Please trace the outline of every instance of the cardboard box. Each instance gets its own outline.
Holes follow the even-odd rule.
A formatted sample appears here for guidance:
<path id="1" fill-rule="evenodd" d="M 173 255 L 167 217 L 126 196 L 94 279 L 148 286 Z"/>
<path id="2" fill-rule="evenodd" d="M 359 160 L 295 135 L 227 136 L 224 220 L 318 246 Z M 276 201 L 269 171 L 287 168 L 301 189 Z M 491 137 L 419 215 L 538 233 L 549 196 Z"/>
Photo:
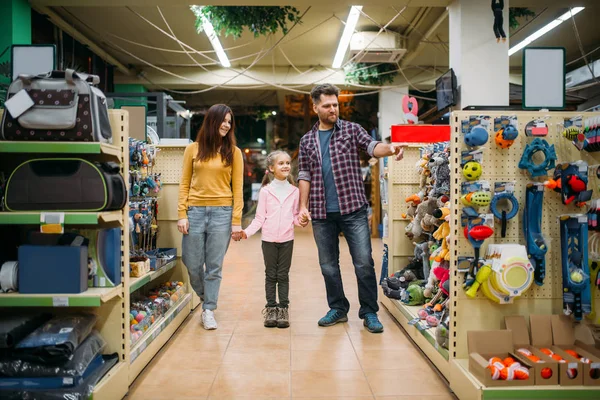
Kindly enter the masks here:
<path id="1" fill-rule="evenodd" d="M 581 363 L 566 353 L 560 347 L 554 346 L 552 331 L 552 315 L 530 315 L 531 344 L 535 347 L 539 349 L 547 348 L 563 358 L 567 362 L 563 363 L 559 363 L 559 384 L 562 386 L 572 386 L 583 385 L 583 367 Z M 568 371 L 571 369 L 576 369 L 576 375 L 571 378 Z"/>
<path id="2" fill-rule="evenodd" d="M 585 349 L 585 344 L 575 339 L 575 333 L 573 327 L 573 323 L 570 317 L 563 315 L 552 315 L 552 330 L 554 345 L 564 350 L 573 350 L 583 357 L 589 359 L 591 363 L 584 363 L 579 360 L 583 370 L 583 384 L 587 386 L 600 386 L 600 358 Z"/>
<path id="3" fill-rule="evenodd" d="M 489 331 L 467 331 L 467 337 L 469 356 L 469 371 L 474 375 L 487 387 L 510 386 L 530 386 L 534 384 L 533 371 L 529 368 L 529 378 L 526 380 L 493 380 L 490 371 L 487 367 L 491 358 L 496 357 L 504 358 L 509 357 L 517 358 L 513 351 L 512 336 L 512 332 L 505 330 L 493 330 Z"/>
<path id="4" fill-rule="evenodd" d="M 512 338 L 515 355 L 518 357 L 518 361 L 524 364 L 530 365 L 532 368 L 535 385 L 559 385 L 559 366 L 557 362 L 543 353 L 537 348 L 531 345 L 530 335 L 526 320 L 524 316 L 517 315 L 515 316 L 506 316 L 505 321 L 506 329 L 512 332 Z M 538 363 L 533 362 L 517 351 L 522 348 L 526 349 L 542 361 Z M 550 369 L 551 373 L 551 378 L 544 378 L 542 372 L 545 369 Z"/>

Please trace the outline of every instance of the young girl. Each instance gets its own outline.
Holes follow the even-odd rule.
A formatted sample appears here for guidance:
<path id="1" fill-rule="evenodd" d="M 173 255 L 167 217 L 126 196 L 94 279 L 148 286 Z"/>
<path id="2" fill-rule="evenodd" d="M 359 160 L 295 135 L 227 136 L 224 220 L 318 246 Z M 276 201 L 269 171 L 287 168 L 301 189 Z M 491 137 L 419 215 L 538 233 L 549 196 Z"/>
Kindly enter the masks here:
<path id="1" fill-rule="evenodd" d="M 233 234 L 234 239 L 238 240 L 242 238 L 246 239 L 262 228 L 262 248 L 265 265 L 265 279 L 266 303 L 264 327 L 272 327 L 285 328 L 289 327 L 289 315 L 288 311 L 289 299 L 289 273 L 293 251 L 294 225 L 299 225 L 298 220 L 299 190 L 294 185 L 290 174 L 291 170 L 291 158 L 285 151 L 275 151 L 267 156 L 267 169 L 259 195 L 258 203 L 255 217 L 249 226 L 238 235 Z M 279 304 L 276 296 L 277 292 L 279 296 Z"/>
<path id="2" fill-rule="evenodd" d="M 243 206 L 243 160 L 241 150 L 237 147 L 234 132 L 235 127 L 232 110 L 227 105 L 217 104 L 208 110 L 195 142 L 187 146 L 184 153 L 184 159 L 179 190 L 178 215 L 178 230 L 183 234 L 182 249 L 182 260 L 189 272 L 191 285 L 195 292 L 203 300 L 201 318 L 204 328 L 208 330 L 217 329 L 217 323 L 214 316 L 220 287 L 223 260 L 229 245 L 231 233 L 241 231 L 241 218 Z"/>

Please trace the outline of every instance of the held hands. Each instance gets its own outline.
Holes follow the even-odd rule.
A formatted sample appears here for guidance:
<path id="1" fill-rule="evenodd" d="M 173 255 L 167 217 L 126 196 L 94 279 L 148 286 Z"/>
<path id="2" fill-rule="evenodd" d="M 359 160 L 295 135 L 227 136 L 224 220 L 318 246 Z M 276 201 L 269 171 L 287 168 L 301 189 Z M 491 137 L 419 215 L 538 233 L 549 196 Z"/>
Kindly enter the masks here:
<path id="1" fill-rule="evenodd" d="M 187 218 L 183 218 L 178 220 L 177 225 L 178 231 L 183 234 L 188 234 L 189 228 L 189 222 Z"/>
<path id="2" fill-rule="evenodd" d="M 298 216 L 298 221 L 300 225 L 300 226 L 305 227 L 309 224 L 308 223 L 311 219 L 310 213 L 305 207 L 301 207 Z"/>
<path id="3" fill-rule="evenodd" d="M 238 231 L 236 232 L 232 232 L 231 236 L 232 240 L 236 241 L 240 241 L 242 239 L 247 239 L 247 236 L 245 232 L 243 231 Z"/>
<path id="4" fill-rule="evenodd" d="M 389 144 L 390 157 L 391 155 L 395 156 L 395 161 L 399 161 L 403 159 L 404 151 L 404 147 L 400 145 L 396 144 Z"/>

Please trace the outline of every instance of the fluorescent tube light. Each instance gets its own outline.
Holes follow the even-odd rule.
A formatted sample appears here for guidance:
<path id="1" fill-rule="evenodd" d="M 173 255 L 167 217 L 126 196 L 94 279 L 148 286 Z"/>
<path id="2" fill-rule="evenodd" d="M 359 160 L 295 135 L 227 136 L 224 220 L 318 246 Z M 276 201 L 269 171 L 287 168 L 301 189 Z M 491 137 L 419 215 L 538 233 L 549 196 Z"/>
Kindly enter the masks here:
<path id="1" fill-rule="evenodd" d="M 340 68 L 341 66 L 347 50 L 349 46 L 352 35 L 353 34 L 360 16 L 360 11 L 362 10 L 362 6 L 352 6 L 349 13 L 342 36 L 339 42 L 332 66 L 334 68 Z"/>
<path id="2" fill-rule="evenodd" d="M 208 20 L 202 15 L 202 29 L 206 34 L 212 46 L 215 51 L 220 62 L 223 67 L 228 68 L 232 66 L 228 58 L 210 21 Z M 197 17 L 201 14 L 199 12 L 202 8 L 202 6 L 190 6 L 191 9 Z"/>
<path id="3" fill-rule="evenodd" d="M 548 24 L 543 27 L 529 36 L 524 40 L 513 47 L 509 49 L 508 55 L 510 56 L 527 46 L 534 41 L 538 39 L 572 17 L 585 9 L 585 7 L 574 7 L 573 9 L 567 12 Z"/>

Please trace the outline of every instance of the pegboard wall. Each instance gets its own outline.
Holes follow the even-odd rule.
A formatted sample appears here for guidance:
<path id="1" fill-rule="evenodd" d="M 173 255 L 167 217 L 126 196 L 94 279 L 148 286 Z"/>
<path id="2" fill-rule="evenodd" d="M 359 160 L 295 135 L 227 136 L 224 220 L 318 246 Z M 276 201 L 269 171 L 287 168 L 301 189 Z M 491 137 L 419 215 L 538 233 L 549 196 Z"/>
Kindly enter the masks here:
<path id="1" fill-rule="evenodd" d="M 160 153 L 157 158 L 156 164 L 154 168 L 156 171 L 160 171 L 161 175 L 162 183 L 169 184 L 179 184 L 181 177 L 183 165 L 183 157 L 185 146 L 159 146 L 156 147 L 159 149 Z"/>
<path id="2" fill-rule="evenodd" d="M 515 196 L 519 202 L 519 210 L 516 217 L 507 222 L 506 238 L 502 238 L 499 220 L 494 221 L 494 236 L 486 240 L 479 253 L 483 257 L 489 244 L 526 244 L 522 228 L 522 218 L 525 205 L 525 188 L 529 182 L 544 182 L 547 178 L 531 178 L 526 170 L 519 169 L 518 165 L 527 144 L 535 139 L 525 135 L 525 126 L 533 120 L 543 120 L 548 127 L 548 135 L 543 139 L 554 145 L 558 159 L 557 164 L 582 160 L 594 165 L 600 163 L 600 153 L 580 152 L 571 142 L 562 136 L 565 119 L 596 117 L 599 113 L 525 112 L 486 112 L 481 114 L 470 112 L 453 112 L 451 118 L 451 233 L 451 278 L 452 316 L 450 350 L 450 358 L 467 358 L 466 331 L 472 330 L 500 329 L 505 315 L 521 314 L 562 313 L 562 283 L 560 238 L 558 216 L 565 214 L 587 213 L 587 208 L 578 208 L 574 205 L 563 205 L 559 194 L 547 188 L 544 192 L 542 222 L 542 232 L 549 246 L 546 256 L 546 275 L 543 286 L 534 285 L 512 304 L 496 304 L 479 293 L 473 300 L 467 297 L 463 288 L 464 274 L 457 271 L 458 256 L 474 257 L 474 249 L 462 233 L 461 218 L 463 206 L 461 202 L 461 183 L 465 181 L 461 166 L 461 152 L 470 149 L 464 142 L 462 130 L 462 121 L 475 117 L 489 117 L 490 122 L 487 128 L 490 140 L 481 148 L 483 156 L 481 180 L 489 182 L 493 193 L 495 182 L 515 182 Z M 494 143 L 494 118 L 504 117 L 517 117 L 519 135 L 510 149 L 502 149 Z M 599 198 L 599 181 L 590 173 L 588 188 L 594 190 L 593 198 Z M 593 309 L 600 310 L 600 293 L 594 291 Z M 488 207 L 479 208 L 480 214 L 492 214 Z M 552 177 L 553 169 L 548 175 Z"/>
<path id="3" fill-rule="evenodd" d="M 411 220 L 402 217 L 402 214 L 406 213 L 408 205 L 405 201 L 406 198 L 419 191 L 419 186 L 420 176 L 418 173 L 416 165 L 421 157 L 420 152 L 420 148 L 425 145 L 416 144 L 412 144 L 404 148 L 404 157 L 402 161 L 398 162 L 393 159 L 393 157 L 389 157 L 387 162 L 388 174 L 388 223 L 389 227 L 388 234 L 388 247 L 389 273 L 391 274 L 398 271 L 406 266 L 409 258 L 414 256 L 414 246 L 410 240 L 405 236 L 405 229 Z"/>

